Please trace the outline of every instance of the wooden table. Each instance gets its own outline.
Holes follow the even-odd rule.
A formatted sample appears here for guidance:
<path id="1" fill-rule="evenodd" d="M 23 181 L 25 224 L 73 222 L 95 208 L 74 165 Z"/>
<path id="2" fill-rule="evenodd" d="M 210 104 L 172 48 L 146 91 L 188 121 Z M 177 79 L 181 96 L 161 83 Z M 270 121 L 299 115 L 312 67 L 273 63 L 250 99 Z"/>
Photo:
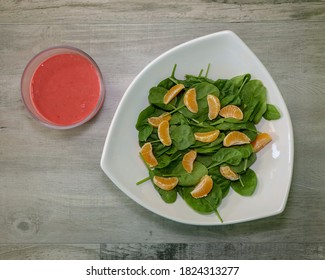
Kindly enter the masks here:
<path id="1" fill-rule="evenodd" d="M 167 0 L 163 1 L 125 0 L 114 1 L 94 0 L 15 1 L 0 0 L 0 254 L 0 259 L 244 259 L 325 259 L 325 159 L 324 154 L 325 120 L 324 116 L 325 94 L 325 1 L 267 1 L 255 0 L 233 1 Z M 294 172 L 287 206 L 282 214 L 261 220 L 226 226 L 189 226 L 170 221 L 148 211 L 124 195 L 102 172 L 99 163 L 106 135 L 115 111 L 128 85 L 149 62 L 165 51 L 187 40 L 226 29 L 236 32 L 257 55 L 272 75 L 283 95 L 293 121 L 295 148 Z M 70 45 L 83 49 L 95 59 L 102 71 L 107 89 L 107 97 L 100 113 L 90 122 L 78 128 L 67 131 L 51 130 L 37 123 L 25 109 L 20 97 L 20 79 L 24 68 L 31 57 L 43 49 L 56 45 Z"/>

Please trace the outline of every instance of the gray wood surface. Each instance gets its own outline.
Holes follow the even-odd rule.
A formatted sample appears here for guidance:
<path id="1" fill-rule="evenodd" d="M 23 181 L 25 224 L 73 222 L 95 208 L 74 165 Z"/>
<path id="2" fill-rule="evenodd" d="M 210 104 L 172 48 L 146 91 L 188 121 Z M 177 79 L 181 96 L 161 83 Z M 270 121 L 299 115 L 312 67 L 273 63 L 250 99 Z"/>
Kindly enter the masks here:
<path id="1" fill-rule="evenodd" d="M 161 259 L 325 259 L 325 189 L 324 154 L 325 120 L 324 116 L 325 94 L 325 5 L 324 1 L 269 1 L 255 0 L 237 1 L 184 0 L 180 1 L 93 1 L 18 1 L 0 0 L 0 259 Z M 240 224 L 216 227 L 188 226 L 169 221 L 146 210 L 124 195 L 101 171 L 99 162 L 107 131 L 115 111 L 127 87 L 146 64 L 165 51 L 187 40 L 226 29 L 232 30 L 240 36 L 266 66 L 282 93 L 293 122 L 295 146 L 294 174 L 286 210 L 280 215 L 260 220 Z M 24 68 L 31 57 L 45 48 L 63 44 L 72 45 L 86 51 L 95 59 L 102 71 L 107 89 L 107 97 L 100 113 L 90 122 L 78 128 L 67 131 L 50 130 L 37 123 L 26 111 L 20 98 L 20 79 Z"/>

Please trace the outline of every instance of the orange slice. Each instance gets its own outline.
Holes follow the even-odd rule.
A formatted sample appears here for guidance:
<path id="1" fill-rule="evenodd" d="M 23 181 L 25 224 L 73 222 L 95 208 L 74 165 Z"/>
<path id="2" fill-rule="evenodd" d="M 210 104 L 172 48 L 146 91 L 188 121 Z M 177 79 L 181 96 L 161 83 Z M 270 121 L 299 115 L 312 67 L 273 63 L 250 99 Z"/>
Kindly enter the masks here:
<path id="1" fill-rule="evenodd" d="M 182 160 L 182 164 L 184 169 L 189 173 L 191 173 L 193 171 L 193 167 L 195 159 L 196 159 L 197 153 L 195 150 L 192 150 L 185 154 Z"/>
<path id="2" fill-rule="evenodd" d="M 240 145 L 250 143 L 250 138 L 245 134 L 241 132 L 237 131 L 233 131 L 226 135 L 226 136 L 223 141 L 223 145 L 226 147 L 229 147 L 235 145 Z"/>
<path id="3" fill-rule="evenodd" d="M 264 147 L 270 142 L 272 141 L 272 140 L 271 136 L 267 133 L 261 133 L 259 134 L 258 134 L 254 141 L 251 144 L 254 152 L 258 152 L 259 151 Z"/>
<path id="4" fill-rule="evenodd" d="M 209 112 L 208 110 L 208 116 L 209 120 L 213 120 L 214 119 L 218 116 L 220 109 L 220 101 L 218 97 L 214 95 L 209 94 L 208 96 L 207 94 L 207 100 Z"/>
<path id="5" fill-rule="evenodd" d="M 158 136 L 161 142 L 164 146 L 169 146 L 173 143 L 172 142 L 169 131 L 169 122 L 166 120 L 164 120 L 159 124 L 158 129 Z"/>
<path id="6" fill-rule="evenodd" d="M 191 193 L 192 197 L 197 198 L 201 198 L 207 196 L 208 194 L 212 189 L 213 185 L 213 181 L 210 175 L 204 175 L 201 179 L 200 181 L 195 187 Z"/>
<path id="7" fill-rule="evenodd" d="M 204 132 L 198 132 L 194 133 L 194 136 L 196 140 L 201 142 L 210 143 L 216 140 L 218 137 L 220 133 L 220 131 L 218 130 L 212 130 L 214 131 Z"/>
<path id="8" fill-rule="evenodd" d="M 196 98 L 196 92 L 195 88 L 191 88 L 185 93 L 184 98 L 184 104 L 190 112 L 195 113 L 199 112 L 198 111 L 198 104 Z"/>
<path id="9" fill-rule="evenodd" d="M 243 113 L 240 108 L 234 105 L 227 105 L 220 110 L 219 115 L 225 118 L 233 118 L 238 120 L 242 120 L 243 118 Z"/>
<path id="10" fill-rule="evenodd" d="M 158 127 L 161 122 L 165 120 L 169 121 L 171 119 L 171 115 L 167 112 L 164 113 L 157 117 L 151 117 L 147 119 L 148 123 L 154 127 Z"/>
<path id="11" fill-rule="evenodd" d="M 160 188 L 167 191 L 174 189 L 177 186 L 178 182 L 178 178 L 176 177 L 166 177 L 154 176 L 153 179 L 154 184 Z"/>
<path id="12" fill-rule="evenodd" d="M 220 172 L 222 176 L 229 180 L 234 181 L 239 179 L 239 175 L 232 170 L 229 166 L 220 166 Z"/>
<path id="13" fill-rule="evenodd" d="M 158 163 L 158 162 L 154 155 L 152 150 L 152 146 L 151 143 L 145 143 L 142 147 L 140 153 L 143 159 L 149 166 L 150 167 L 154 167 L 159 164 Z"/>
<path id="14" fill-rule="evenodd" d="M 169 89 L 167 93 L 164 96 L 163 100 L 164 104 L 167 104 L 181 92 L 185 87 L 183 84 L 178 84 Z"/>

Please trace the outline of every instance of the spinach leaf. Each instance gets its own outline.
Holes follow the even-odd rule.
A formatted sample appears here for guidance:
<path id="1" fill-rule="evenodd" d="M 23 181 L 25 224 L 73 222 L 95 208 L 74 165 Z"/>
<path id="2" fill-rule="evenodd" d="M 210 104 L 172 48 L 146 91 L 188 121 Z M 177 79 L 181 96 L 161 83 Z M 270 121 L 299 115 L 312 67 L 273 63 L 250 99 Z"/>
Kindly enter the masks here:
<path id="1" fill-rule="evenodd" d="M 153 143 L 152 144 L 153 154 L 157 157 L 158 157 L 165 153 L 170 149 L 172 148 L 169 146 L 165 146 L 160 142 L 155 142 Z"/>
<path id="2" fill-rule="evenodd" d="M 178 185 L 186 187 L 193 186 L 199 183 L 201 179 L 203 176 L 208 174 L 208 170 L 204 165 L 199 162 L 194 162 L 193 171 L 190 173 L 186 172 L 186 171 L 183 167 L 181 161 L 172 172 L 174 173 L 170 175 L 178 177 L 179 181 Z"/>
<path id="3" fill-rule="evenodd" d="M 253 153 L 247 158 L 243 158 L 239 165 L 229 165 L 232 170 L 238 174 L 245 172 L 246 172 L 249 167 L 256 161 L 257 157 L 255 153 Z"/>
<path id="4" fill-rule="evenodd" d="M 247 158 L 253 153 L 253 149 L 251 145 L 250 144 L 246 144 L 244 145 L 234 146 L 231 148 L 238 150 L 241 154 L 243 159 Z"/>
<path id="5" fill-rule="evenodd" d="M 263 105 L 266 94 L 266 89 L 263 84 L 260 80 L 250 80 L 250 81 L 246 83 L 243 87 L 241 91 L 242 106 L 242 110 L 244 115 L 244 121 L 248 120 L 253 121 L 254 116 L 255 116 L 258 111 L 262 110 Z"/>
<path id="6" fill-rule="evenodd" d="M 235 123 L 237 122 L 232 123 L 228 121 L 230 121 L 230 117 L 228 120 L 216 125 L 215 128 L 221 130 L 241 130 L 246 129 L 256 131 L 256 128 L 253 123 L 249 122 L 241 122 Z"/>
<path id="7" fill-rule="evenodd" d="M 230 185 L 231 181 L 223 177 L 220 172 L 219 167 L 214 167 L 216 168 L 209 169 L 209 173 L 207 174 L 211 175 L 212 178 L 214 182 L 215 183 L 221 188 L 222 192 L 222 198 L 226 197 L 227 193 L 228 194 L 230 187 Z"/>
<path id="8" fill-rule="evenodd" d="M 211 143 L 207 144 L 203 143 L 204 145 L 199 146 L 196 150 L 198 154 L 208 154 L 217 152 L 223 145 L 222 143 L 224 138 L 225 138 L 225 134 L 224 133 L 220 133 L 217 139 Z"/>
<path id="9" fill-rule="evenodd" d="M 196 76 L 187 74 L 186 76 L 185 74 L 185 81 L 183 81 L 183 84 L 188 88 L 195 87 L 195 85 L 200 83 L 205 82 L 213 85 L 214 81 L 206 77 L 202 76 Z"/>
<path id="10" fill-rule="evenodd" d="M 170 134 L 173 144 L 179 150 L 184 150 L 194 144 L 196 140 L 195 139 L 194 134 L 191 127 L 188 125 L 183 125 L 175 126 L 171 126 L 170 129 Z"/>
<path id="11" fill-rule="evenodd" d="M 139 141 L 144 142 L 146 141 L 151 134 L 153 130 L 153 127 L 150 125 L 145 125 L 147 126 L 142 126 L 142 127 L 138 134 Z"/>
<path id="12" fill-rule="evenodd" d="M 242 159 L 242 153 L 238 150 L 235 148 L 232 147 L 228 148 L 223 148 L 219 149 L 219 151 L 212 156 L 213 163 L 209 168 L 219 165 L 223 163 L 227 163 L 233 165 L 238 165 Z"/>
<path id="13" fill-rule="evenodd" d="M 221 101 L 228 96 L 234 96 L 236 95 L 235 86 L 234 82 L 230 80 L 219 80 L 215 83 L 220 91 L 219 98 Z M 225 102 L 221 102 L 222 106 L 226 106 L 224 105 L 228 102 L 223 101 Z"/>
<path id="14" fill-rule="evenodd" d="M 242 104 L 241 103 L 241 101 L 239 97 L 239 94 L 230 94 L 232 95 L 227 95 L 223 98 L 220 101 L 221 107 L 223 107 L 229 104 L 238 105 Z"/>
<path id="15" fill-rule="evenodd" d="M 202 98 L 206 99 L 207 95 L 210 94 L 217 95 L 215 96 L 219 97 L 219 90 L 217 87 L 210 83 L 206 82 L 202 82 L 195 85 L 194 87 L 196 90 L 196 96 L 197 100 L 204 99 Z"/>
<path id="16" fill-rule="evenodd" d="M 153 181 L 154 173 L 154 171 L 150 170 L 149 171 L 149 176 L 151 180 L 154 187 L 159 194 L 163 201 L 167 203 L 173 203 L 176 201 L 177 197 L 177 189 L 175 188 L 169 191 L 164 190 L 155 185 Z"/>
<path id="17" fill-rule="evenodd" d="M 196 161 L 201 163 L 207 167 L 209 167 L 213 162 L 211 155 L 199 154 L 198 153 L 196 160 Z M 209 169 L 209 173 L 210 175 L 210 171 Z"/>
<path id="18" fill-rule="evenodd" d="M 267 104 L 267 108 L 265 114 L 264 112 L 263 117 L 267 120 L 276 120 L 280 118 L 281 117 L 280 113 L 276 107 L 272 104 Z"/>
<path id="19" fill-rule="evenodd" d="M 177 84 L 169 78 L 167 78 L 163 80 L 157 85 L 157 87 L 161 87 L 166 89 L 168 90 L 175 85 Z"/>
<path id="20" fill-rule="evenodd" d="M 248 136 L 251 142 L 254 141 L 258 133 L 256 130 L 250 130 L 246 129 L 241 131 L 242 132 Z M 255 126 L 254 129 L 256 129 Z"/>
<path id="21" fill-rule="evenodd" d="M 250 169 L 248 169 L 245 173 L 240 176 L 240 180 L 232 182 L 231 181 L 231 186 L 234 191 L 243 196 L 252 196 L 255 191 L 257 184 L 257 179 L 256 175 L 254 171 Z"/>
<path id="22" fill-rule="evenodd" d="M 174 203 L 176 201 L 177 197 L 177 188 L 175 188 L 169 191 L 164 190 L 160 188 L 155 185 L 154 186 L 155 188 L 163 200 L 164 202 L 169 203 Z"/>
<path id="23" fill-rule="evenodd" d="M 169 164 L 178 159 L 182 156 L 182 153 L 176 152 L 170 155 L 168 155 L 168 150 L 166 153 L 161 155 L 158 159 L 157 158 L 158 164 L 155 168 L 159 169 L 167 167 Z"/>
<path id="24" fill-rule="evenodd" d="M 220 98 L 224 96 L 222 92 L 223 89 L 228 80 L 229 79 L 217 79 L 213 84 L 217 87 L 218 87 L 220 94 Z"/>
<path id="25" fill-rule="evenodd" d="M 245 83 L 246 83 L 251 79 L 251 75 L 249 74 L 244 74 L 242 75 L 236 76 L 232 78 L 231 79 L 231 80 L 234 84 L 235 88 L 239 90 L 239 89 L 243 87 Z"/>
<path id="26" fill-rule="evenodd" d="M 189 122 L 185 116 L 179 112 L 177 112 L 173 114 L 169 123 L 171 124 L 169 125 L 177 125 L 188 124 Z"/>
<path id="27" fill-rule="evenodd" d="M 176 177 L 180 180 L 179 181 L 178 185 L 181 186 L 190 187 L 188 186 L 193 186 L 200 182 L 201 178 L 205 175 L 208 174 L 208 169 L 201 163 L 197 161 L 195 161 L 193 166 L 193 170 L 190 174 L 183 168 L 181 160 L 177 160 L 177 161 L 172 162 L 167 166 L 164 168 L 159 169 L 155 169 L 154 168 L 153 173 L 158 176 L 172 177 Z"/>
<path id="28" fill-rule="evenodd" d="M 171 111 L 171 110 L 175 109 L 175 105 L 177 101 L 177 97 L 174 98 L 170 103 L 166 105 L 163 101 L 164 97 L 168 90 L 166 88 L 160 87 L 152 87 L 149 92 L 149 96 L 148 97 L 149 103 L 154 105 L 158 107 L 167 111 Z"/>
<path id="29" fill-rule="evenodd" d="M 195 187 L 187 187 L 179 188 L 179 193 L 189 206 L 196 211 L 203 213 L 210 213 L 216 211 L 218 206 L 220 203 L 222 199 L 222 191 L 220 187 L 216 184 L 213 184 L 213 187 L 209 194 L 205 197 L 197 199 L 192 197 L 191 192 L 194 188 Z"/>
<path id="30" fill-rule="evenodd" d="M 249 75 L 251 74 L 245 74 L 243 75 L 237 76 L 229 80 L 221 81 L 219 81 L 219 86 L 221 86 L 220 82 L 221 84 L 222 82 L 222 87 L 220 95 L 221 99 L 220 101 L 221 105 L 221 107 L 223 107 L 229 104 L 237 105 L 241 105 L 241 103 L 240 92 L 245 83 L 249 81 L 251 76 Z"/>
<path id="31" fill-rule="evenodd" d="M 252 114 L 251 119 L 255 124 L 259 123 L 262 117 L 266 111 L 267 109 L 267 98 L 266 89 L 264 86 L 263 90 L 260 90 L 258 99 L 259 99 L 257 106 L 254 113 Z"/>
<path id="32" fill-rule="evenodd" d="M 219 150 L 222 146 L 223 147 L 222 143 L 221 143 L 217 145 L 212 147 L 208 147 L 202 146 L 204 147 L 198 148 L 196 149 L 197 153 L 202 154 L 212 154 Z"/>
<path id="33" fill-rule="evenodd" d="M 141 127 L 148 124 L 147 119 L 153 115 L 156 110 L 154 106 L 152 105 L 150 105 L 147 107 L 142 111 L 141 112 L 138 117 L 136 125 L 136 129 L 139 130 L 141 129 Z"/>
<path id="34" fill-rule="evenodd" d="M 179 111 L 182 115 L 190 120 L 196 120 L 196 122 L 202 122 L 208 119 L 208 104 L 206 99 L 204 98 L 197 100 L 198 107 L 198 111 L 197 113 L 193 113 L 188 110 L 184 105 L 184 102 L 182 98 L 181 102 L 180 100 L 179 107 L 182 107 Z"/>

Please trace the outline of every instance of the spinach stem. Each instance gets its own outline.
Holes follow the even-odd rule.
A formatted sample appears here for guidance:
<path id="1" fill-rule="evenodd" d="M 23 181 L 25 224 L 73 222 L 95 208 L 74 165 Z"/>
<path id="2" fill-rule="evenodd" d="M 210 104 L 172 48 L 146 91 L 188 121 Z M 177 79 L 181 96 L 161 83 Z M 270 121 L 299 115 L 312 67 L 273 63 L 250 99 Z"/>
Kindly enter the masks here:
<path id="1" fill-rule="evenodd" d="M 190 119 L 194 122 L 196 123 L 192 124 L 193 125 L 198 127 L 209 128 L 212 126 L 210 125 L 205 125 L 205 124 L 201 122 L 201 123 L 195 120 L 196 119 Z"/>
<path id="2" fill-rule="evenodd" d="M 184 107 L 186 106 L 184 105 L 181 106 L 177 108 L 175 107 L 176 108 L 168 113 L 171 114 L 172 114 L 178 111 Z"/>
<path id="3" fill-rule="evenodd" d="M 199 121 L 196 120 L 192 118 L 188 117 L 188 119 L 189 119 L 197 124 L 199 124 Z M 184 105 L 183 105 L 180 107 L 178 108 L 180 109 L 186 106 Z M 184 115 L 181 111 L 180 113 L 184 116 Z M 186 115 L 185 118 L 187 118 Z"/>
<path id="4" fill-rule="evenodd" d="M 239 176 L 239 180 L 242 186 L 243 188 L 244 186 L 244 184 L 241 178 L 241 176 Z"/>
<path id="5" fill-rule="evenodd" d="M 179 83 L 174 77 L 169 77 L 170 80 L 176 84 L 180 84 Z"/>
<path id="6" fill-rule="evenodd" d="M 220 119 L 210 124 L 213 125 L 211 126 L 221 124 L 225 122 L 225 119 L 223 118 Z"/>
<path id="7" fill-rule="evenodd" d="M 199 125 L 202 124 L 198 121 L 192 118 L 189 119 L 197 124 L 195 125 Z"/>
<path id="8" fill-rule="evenodd" d="M 202 77 L 201 76 L 203 72 L 203 69 L 201 69 L 199 74 L 198 77 Z"/>
<path id="9" fill-rule="evenodd" d="M 238 95 L 240 93 L 243 87 L 248 79 L 246 76 L 242 84 L 237 93 Z"/>
<path id="10" fill-rule="evenodd" d="M 246 158 L 244 162 L 244 171 L 246 171 L 247 167 L 247 165 L 248 159 Z"/>
<path id="11" fill-rule="evenodd" d="M 223 223 L 223 220 L 218 211 L 216 207 L 214 210 L 214 211 L 218 217 L 221 223 Z M 210 205 L 210 206 L 214 208 L 209 201 L 207 201 Z"/>
<path id="12" fill-rule="evenodd" d="M 149 180 L 150 180 L 150 176 L 147 177 L 137 182 L 136 185 L 139 185 Z"/>
<path id="13" fill-rule="evenodd" d="M 215 163 L 206 168 L 209 170 L 212 168 L 213 168 L 221 164 L 217 162 L 218 163 Z"/>
<path id="14" fill-rule="evenodd" d="M 174 64 L 174 66 L 171 74 L 171 78 L 175 78 L 175 73 L 177 65 L 178 64 Z"/>
<path id="15" fill-rule="evenodd" d="M 219 219 L 222 224 L 223 222 L 223 220 L 219 213 L 217 209 L 215 209 L 215 212 Z"/>
<path id="16" fill-rule="evenodd" d="M 209 63 L 206 71 L 205 78 L 209 77 L 208 76 L 208 75 L 210 68 L 210 63 Z"/>

